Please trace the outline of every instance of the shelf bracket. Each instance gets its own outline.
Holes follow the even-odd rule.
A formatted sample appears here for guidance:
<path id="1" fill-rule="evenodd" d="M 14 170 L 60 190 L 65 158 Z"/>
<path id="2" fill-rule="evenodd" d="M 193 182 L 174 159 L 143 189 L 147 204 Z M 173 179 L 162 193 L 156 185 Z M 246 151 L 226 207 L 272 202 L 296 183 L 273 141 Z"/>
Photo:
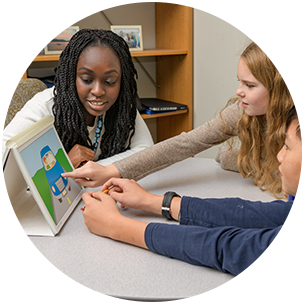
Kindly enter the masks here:
<path id="1" fill-rule="evenodd" d="M 146 74 L 149 78 L 154 84 L 156 88 L 160 89 L 161 87 L 161 86 L 157 84 L 155 80 L 154 80 L 146 69 L 137 57 L 134 57 L 134 58 L 141 67 Z"/>

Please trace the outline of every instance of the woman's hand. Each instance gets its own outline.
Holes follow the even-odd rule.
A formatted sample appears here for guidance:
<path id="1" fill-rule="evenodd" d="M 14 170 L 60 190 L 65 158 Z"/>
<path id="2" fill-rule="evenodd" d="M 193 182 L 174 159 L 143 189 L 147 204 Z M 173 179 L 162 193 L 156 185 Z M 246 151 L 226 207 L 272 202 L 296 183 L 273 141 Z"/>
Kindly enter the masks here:
<path id="1" fill-rule="evenodd" d="M 94 151 L 87 147 L 77 144 L 73 146 L 73 148 L 69 151 L 68 155 L 70 160 L 74 167 L 74 168 L 78 168 L 81 164 L 83 162 L 91 161 L 94 159 L 95 153 Z"/>
<path id="2" fill-rule="evenodd" d="M 151 194 L 142 188 L 137 182 L 133 180 L 116 178 L 112 178 L 103 185 L 101 190 L 102 192 L 111 187 L 108 194 L 115 200 L 120 203 L 123 207 L 125 206 L 131 208 L 141 210 L 145 212 L 151 212 L 160 214 L 162 204 L 163 196 L 159 196 Z"/>
<path id="3" fill-rule="evenodd" d="M 71 172 L 67 172 L 61 175 L 64 177 L 69 177 L 74 178 L 76 182 L 83 186 L 88 187 L 92 187 L 92 188 L 100 186 L 104 183 L 109 179 L 113 177 L 120 177 L 120 173 L 114 165 L 110 165 L 105 167 L 95 162 L 89 161 L 83 166 Z"/>

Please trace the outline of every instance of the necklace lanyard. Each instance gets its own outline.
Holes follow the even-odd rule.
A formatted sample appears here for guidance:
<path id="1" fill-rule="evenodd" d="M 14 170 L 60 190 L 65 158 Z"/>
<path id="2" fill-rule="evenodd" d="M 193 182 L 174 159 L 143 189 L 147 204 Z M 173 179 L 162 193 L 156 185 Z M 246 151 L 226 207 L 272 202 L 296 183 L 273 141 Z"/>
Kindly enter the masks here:
<path id="1" fill-rule="evenodd" d="M 100 116 L 99 117 L 99 118 L 95 133 L 95 135 L 93 143 L 93 148 L 94 152 L 96 152 L 99 141 L 101 135 L 103 123 L 102 119 L 103 117 L 103 115 L 102 115 Z"/>

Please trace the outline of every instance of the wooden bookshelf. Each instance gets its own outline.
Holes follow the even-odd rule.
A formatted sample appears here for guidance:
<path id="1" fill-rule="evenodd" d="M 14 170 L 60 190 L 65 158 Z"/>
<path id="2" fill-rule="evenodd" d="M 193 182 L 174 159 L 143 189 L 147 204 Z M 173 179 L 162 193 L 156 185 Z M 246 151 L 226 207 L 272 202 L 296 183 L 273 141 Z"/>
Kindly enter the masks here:
<path id="1" fill-rule="evenodd" d="M 174 4 L 164 3 L 155 3 L 156 29 L 156 49 L 165 49 L 170 48 L 178 50 L 187 50 L 186 54 L 182 56 L 158 56 L 156 59 L 156 83 L 161 86 L 157 90 L 157 98 L 176 102 L 188 105 L 188 113 L 178 114 L 173 116 L 161 117 L 157 118 L 157 140 L 161 141 L 184 132 L 190 131 L 193 127 L 193 8 Z"/>
<path id="2" fill-rule="evenodd" d="M 156 37 L 156 49 L 146 49 L 142 51 L 131 51 L 132 57 L 147 57 L 151 56 L 156 57 L 156 83 L 161 87 L 157 89 L 157 98 L 163 99 L 188 105 L 188 110 L 150 115 L 144 114 L 141 116 L 145 119 L 157 118 L 157 140 L 158 142 L 179 134 L 184 131 L 190 131 L 193 127 L 193 9 L 189 7 L 173 4 L 156 2 L 155 7 Z M 59 60 L 60 55 L 38 55 L 33 62 L 50 62 Z M 27 78 L 27 73 L 25 73 L 23 78 Z"/>

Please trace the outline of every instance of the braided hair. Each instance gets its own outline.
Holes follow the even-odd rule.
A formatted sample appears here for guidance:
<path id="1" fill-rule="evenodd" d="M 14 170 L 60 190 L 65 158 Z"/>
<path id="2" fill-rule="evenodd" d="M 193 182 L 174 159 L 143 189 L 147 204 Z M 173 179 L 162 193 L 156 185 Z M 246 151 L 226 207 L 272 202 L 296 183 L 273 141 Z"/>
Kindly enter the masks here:
<path id="1" fill-rule="evenodd" d="M 127 43 L 119 36 L 111 31 L 92 29 L 82 29 L 72 36 L 70 41 L 61 54 L 56 72 L 54 92 L 54 104 L 52 109 L 54 117 L 54 125 L 67 153 L 71 150 L 74 145 L 78 144 L 92 149 L 92 142 L 89 137 L 89 133 L 87 127 L 87 120 L 84 107 L 79 100 L 76 85 L 76 72 L 78 60 L 81 53 L 87 48 L 95 46 L 106 46 L 113 50 L 118 57 L 121 65 L 122 74 L 121 79 L 120 93 L 116 101 L 107 112 L 104 122 L 105 131 L 100 142 L 101 153 L 98 159 L 103 159 L 125 151 L 130 148 L 131 139 L 135 131 L 135 121 L 137 113 L 136 103 L 137 89 L 136 79 L 137 73 L 132 60 Z"/>

